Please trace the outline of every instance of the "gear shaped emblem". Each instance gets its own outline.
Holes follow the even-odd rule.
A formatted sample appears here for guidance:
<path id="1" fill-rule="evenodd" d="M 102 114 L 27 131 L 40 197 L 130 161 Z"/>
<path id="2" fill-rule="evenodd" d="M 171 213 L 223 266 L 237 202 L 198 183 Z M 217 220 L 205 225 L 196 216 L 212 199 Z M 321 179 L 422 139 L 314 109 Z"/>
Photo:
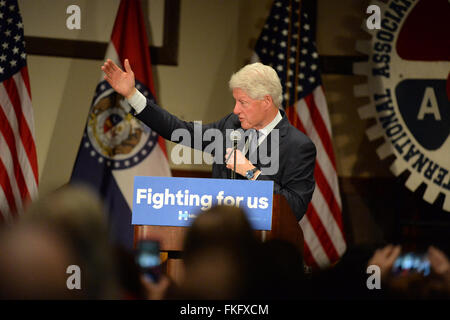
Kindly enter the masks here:
<path id="1" fill-rule="evenodd" d="M 449 41 L 447 31 L 450 18 L 450 2 L 446 0 L 390 0 L 386 3 L 376 2 L 371 3 L 379 6 L 381 10 L 381 29 L 367 30 L 364 23 L 363 29 L 371 35 L 372 39 L 368 41 L 357 41 L 355 49 L 368 56 L 368 61 L 353 63 L 353 74 L 367 76 L 367 83 L 354 86 L 354 96 L 359 97 L 369 97 L 370 103 L 359 108 L 358 112 L 361 119 L 376 118 L 376 124 L 365 131 L 370 141 L 384 137 L 384 142 L 376 151 L 381 160 L 393 154 L 396 158 L 390 167 L 396 177 L 407 170 L 410 174 L 404 185 L 413 192 L 422 184 L 426 184 L 426 190 L 423 196 L 424 200 L 433 204 L 440 194 L 444 195 L 443 209 L 450 213 L 450 62 Z"/>

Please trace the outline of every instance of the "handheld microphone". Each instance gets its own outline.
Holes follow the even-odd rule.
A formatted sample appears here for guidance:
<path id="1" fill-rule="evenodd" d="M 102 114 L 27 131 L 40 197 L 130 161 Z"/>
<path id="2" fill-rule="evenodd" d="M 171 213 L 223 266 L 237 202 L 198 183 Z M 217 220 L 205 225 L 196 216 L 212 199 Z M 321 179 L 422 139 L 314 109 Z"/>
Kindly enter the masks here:
<path id="1" fill-rule="evenodd" d="M 236 130 L 235 130 L 230 133 L 230 138 L 233 142 L 233 149 L 232 153 L 234 154 L 234 167 L 231 173 L 231 179 L 236 179 L 236 155 L 237 145 L 240 140 L 241 140 L 242 136 L 240 132 Z"/>

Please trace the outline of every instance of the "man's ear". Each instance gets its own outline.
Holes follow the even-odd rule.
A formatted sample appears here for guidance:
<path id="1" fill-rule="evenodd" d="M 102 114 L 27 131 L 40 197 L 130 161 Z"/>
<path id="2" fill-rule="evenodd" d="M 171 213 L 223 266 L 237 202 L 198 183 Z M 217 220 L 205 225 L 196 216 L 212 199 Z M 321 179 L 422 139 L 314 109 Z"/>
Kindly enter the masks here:
<path id="1" fill-rule="evenodd" d="M 269 95 L 265 95 L 264 98 L 264 106 L 266 110 L 273 106 L 274 105 L 272 97 Z"/>

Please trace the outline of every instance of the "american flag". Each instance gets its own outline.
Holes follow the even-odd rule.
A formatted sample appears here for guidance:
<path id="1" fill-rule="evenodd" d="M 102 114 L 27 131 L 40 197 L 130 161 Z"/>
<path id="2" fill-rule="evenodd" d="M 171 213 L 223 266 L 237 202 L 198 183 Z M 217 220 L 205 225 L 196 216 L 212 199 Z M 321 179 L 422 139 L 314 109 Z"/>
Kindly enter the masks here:
<path id="1" fill-rule="evenodd" d="M 34 199 L 37 195 L 38 181 L 38 170 L 36 150 L 34 135 L 34 123 L 29 80 L 26 59 L 23 25 L 18 6 L 17 0 L 0 0 L 0 134 L 0 222 L 10 223 L 22 213 L 27 202 Z"/>
<path id="2" fill-rule="evenodd" d="M 284 96 L 283 105 L 291 123 L 300 130 L 309 136 L 316 146 L 317 154 L 315 172 L 316 188 L 313 194 L 311 202 L 305 215 L 299 223 L 303 230 L 305 239 L 304 252 L 306 264 L 314 268 L 323 268 L 337 261 L 346 249 L 346 244 L 342 220 L 342 208 L 339 190 L 334 153 L 331 138 L 332 134 L 327 105 L 322 85 L 319 69 L 319 58 L 316 48 L 312 31 L 311 16 L 303 10 L 301 0 L 275 0 L 270 13 L 256 45 L 253 61 L 259 61 L 274 68 L 280 77 L 283 88 Z"/>

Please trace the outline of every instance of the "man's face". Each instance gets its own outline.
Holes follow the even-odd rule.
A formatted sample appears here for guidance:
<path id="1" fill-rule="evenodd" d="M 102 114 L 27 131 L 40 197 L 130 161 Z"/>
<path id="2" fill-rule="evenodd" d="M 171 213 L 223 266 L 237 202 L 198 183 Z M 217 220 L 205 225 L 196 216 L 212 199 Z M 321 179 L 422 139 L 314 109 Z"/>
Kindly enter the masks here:
<path id="1" fill-rule="evenodd" d="M 255 100 L 249 97 L 241 88 L 236 88 L 232 90 L 233 96 L 236 102 L 233 112 L 238 116 L 241 124 L 241 127 L 246 130 L 252 128 L 259 130 L 263 128 L 264 115 L 263 106 L 264 100 Z"/>

